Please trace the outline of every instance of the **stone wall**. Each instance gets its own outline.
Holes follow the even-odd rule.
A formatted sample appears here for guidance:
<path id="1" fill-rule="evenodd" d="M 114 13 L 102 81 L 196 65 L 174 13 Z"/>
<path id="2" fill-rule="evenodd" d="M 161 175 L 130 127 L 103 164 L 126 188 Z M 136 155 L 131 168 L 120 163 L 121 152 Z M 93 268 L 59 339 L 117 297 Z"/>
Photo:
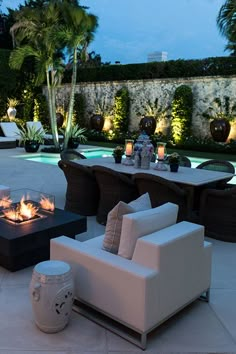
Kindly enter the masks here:
<path id="1" fill-rule="evenodd" d="M 114 98 L 117 91 L 124 86 L 128 88 L 131 102 L 130 113 L 130 130 L 137 130 L 141 118 L 140 114 L 145 114 L 144 107 L 148 99 L 153 103 L 157 97 L 159 107 L 163 109 L 171 105 L 174 93 L 176 88 L 181 85 L 187 85 L 191 87 L 193 93 L 194 103 L 192 123 L 192 134 L 202 138 L 210 135 L 209 128 L 209 121 L 202 117 L 202 113 L 210 106 L 214 98 L 218 97 L 222 100 L 226 96 L 230 97 L 230 104 L 236 103 L 236 76 L 226 77 L 201 77 L 182 79 L 164 79 L 142 80 L 131 81 L 109 82 L 83 83 L 76 86 L 76 92 L 81 93 L 85 96 L 87 105 L 86 112 L 86 118 L 88 121 L 95 109 L 96 102 L 100 101 L 105 106 L 107 111 L 114 105 Z M 70 85 L 64 85 L 58 89 L 57 96 L 57 104 L 63 106 L 68 98 Z M 162 119 L 158 122 L 156 131 L 162 130 L 165 134 L 168 131 L 170 124 L 171 109 L 166 110 L 170 118 Z M 230 138 L 236 138 L 236 123 L 231 123 L 231 131 Z M 112 120 L 112 113 L 107 114 L 107 120 Z"/>

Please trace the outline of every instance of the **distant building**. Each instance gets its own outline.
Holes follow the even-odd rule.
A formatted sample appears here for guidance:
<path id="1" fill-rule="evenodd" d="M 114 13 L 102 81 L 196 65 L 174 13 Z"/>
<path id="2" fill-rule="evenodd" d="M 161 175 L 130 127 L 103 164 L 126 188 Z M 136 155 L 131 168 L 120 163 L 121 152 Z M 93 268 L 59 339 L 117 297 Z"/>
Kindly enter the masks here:
<path id="1" fill-rule="evenodd" d="M 154 62 L 167 61 L 167 58 L 168 52 L 162 51 L 163 52 L 155 51 L 157 52 L 150 53 L 148 54 L 147 61 L 150 62 Z"/>

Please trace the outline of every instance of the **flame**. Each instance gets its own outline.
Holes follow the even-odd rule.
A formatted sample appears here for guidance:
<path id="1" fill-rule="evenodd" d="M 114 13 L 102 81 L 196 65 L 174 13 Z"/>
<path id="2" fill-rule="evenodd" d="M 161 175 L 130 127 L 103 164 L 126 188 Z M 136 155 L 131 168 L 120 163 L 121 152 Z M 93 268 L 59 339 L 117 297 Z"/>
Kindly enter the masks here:
<path id="1" fill-rule="evenodd" d="M 11 220 L 15 221 L 19 220 L 20 221 L 28 220 L 34 217 L 36 214 L 39 208 L 34 205 L 30 202 L 25 202 L 24 196 L 23 196 L 20 202 L 17 206 L 16 208 L 12 208 L 8 210 L 3 210 L 5 217 Z"/>
<path id="2" fill-rule="evenodd" d="M 9 196 L 4 196 L 0 201 L 0 207 L 7 208 L 9 208 L 12 202 L 12 201 Z"/>
<path id="3" fill-rule="evenodd" d="M 54 211 L 55 207 L 54 202 L 50 201 L 49 199 L 44 196 L 42 196 L 40 202 L 39 201 L 41 208 L 42 208 L 46 210 L 53 211 Z"/>

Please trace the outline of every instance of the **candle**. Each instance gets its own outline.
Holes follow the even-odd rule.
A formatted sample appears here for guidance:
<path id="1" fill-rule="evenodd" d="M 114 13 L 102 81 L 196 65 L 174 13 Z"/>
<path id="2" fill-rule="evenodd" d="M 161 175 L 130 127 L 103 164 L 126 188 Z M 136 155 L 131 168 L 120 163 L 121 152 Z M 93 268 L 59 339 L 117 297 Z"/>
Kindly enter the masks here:
<path id="1" fill-rule="evenodd" d="M 127 142 L 126 147 L 126 154 L 127 156 L 131 156 L 132 154 L 133 149 L 133 145 L 132 142 Z"/>
<path id="2" fill-rule="evenodd" d="M 160 160 L 164 160 L 165 151 L 165 147 L 161 145 L 162 146 L 158 146 L 158 159 Z"/>

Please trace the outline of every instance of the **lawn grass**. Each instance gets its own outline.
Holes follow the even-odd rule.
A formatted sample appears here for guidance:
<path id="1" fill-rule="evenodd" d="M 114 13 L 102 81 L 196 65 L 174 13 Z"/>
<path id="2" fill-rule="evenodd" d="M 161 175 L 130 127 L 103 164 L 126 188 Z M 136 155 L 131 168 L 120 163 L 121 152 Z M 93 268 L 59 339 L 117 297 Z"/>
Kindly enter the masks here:
<path id="1" fill-rule="evenodd" d="M 168 154 L 172 153 L 176 151 L 181 155 L 185 155 L 185 156 L 201 158 L 206 159 L 216 159 L 230 161 L 236 161 L 236 155 L 233 154 L 205 152 L 199 151 L 174 149 L 172 148 L 168 148 L 167 150 Z M 87 141 L 86 143 L 87 145 L 98 146 L 108 148 L 113 148 L 120 144 L 108 142 L 101 142 Z"/>

